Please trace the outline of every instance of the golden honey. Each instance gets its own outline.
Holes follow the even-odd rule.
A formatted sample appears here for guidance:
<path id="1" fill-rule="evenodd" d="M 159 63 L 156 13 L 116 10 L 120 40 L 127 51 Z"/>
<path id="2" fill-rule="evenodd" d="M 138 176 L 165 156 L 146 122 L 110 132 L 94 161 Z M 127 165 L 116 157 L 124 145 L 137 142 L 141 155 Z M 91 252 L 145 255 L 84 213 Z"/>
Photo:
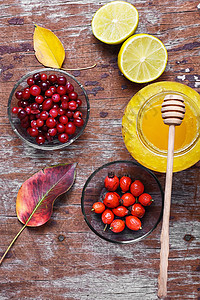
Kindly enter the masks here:
<path id="1" fill-rule="evenodd" d="M 142 118 L 142 128 L 143 134 L 148 141 L 157 148 L 161 150 L 167 150 L 168 144 L 168 134 L 169 126 L 164 124 L 161 114 L 161 106 L 164 99 L 161 98 L 145 111 Z M 186 110 L 185 116 L 181 125 L 175 127 L 175 136 L 174 149 L 175 151 L 183 149 L 192 143 L 195 138 L 197 134 L 198 128 L 197 119 L 193 111 L 189 105 L 185 102 Z"/>
<path id="2" fill-rule="evenodd" d="M 191 166 L 200 160 L 200 95 L 194 90 L 186 85 L 175 82 L 165 81 L 151 84 L 143 88 L 135 94 L 129 102 L 125 110 L 122 120 L 122 134 L 127 149 L 133 157 L 133 158 L 146 167 L 155 171 L 162 172 L 166 172 L 167 160 L 168 134 L 169 126 L 164 124 L 161 113 L 161 106 L 165 96 L 169 94 L 177 94 L 183 96 L 186 110 L 185 116 L 181 125 L 175 127 L 175 136 L 174 159 L 173 170 L 174 172 L 183 170 Z"/>

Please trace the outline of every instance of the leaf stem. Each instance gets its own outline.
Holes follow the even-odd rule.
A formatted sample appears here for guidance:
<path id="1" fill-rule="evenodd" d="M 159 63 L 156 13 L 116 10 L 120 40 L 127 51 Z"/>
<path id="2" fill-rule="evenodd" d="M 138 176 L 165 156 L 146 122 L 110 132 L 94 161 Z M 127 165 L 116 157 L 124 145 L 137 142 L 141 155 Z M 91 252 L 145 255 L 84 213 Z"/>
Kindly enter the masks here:
<path id="1" fill-rule="evenodd" d="M 94 65 L 86 67 L 73 69 L 69 69 L 61 68 L 62 70 L 69 71 L 74 71 L 85 70 L 93 68 L 98 64 L 95 63 Z"/>
<path id="2" fill-rule="evenodd" d="M 0 265 L 1 265 L 6 255 L 14 243 L 25 228 L 26 228 L 27 224 L 27 222 L 21 229 L 11 242 L 7 249 L 3 255 L 0 260 Z"/>

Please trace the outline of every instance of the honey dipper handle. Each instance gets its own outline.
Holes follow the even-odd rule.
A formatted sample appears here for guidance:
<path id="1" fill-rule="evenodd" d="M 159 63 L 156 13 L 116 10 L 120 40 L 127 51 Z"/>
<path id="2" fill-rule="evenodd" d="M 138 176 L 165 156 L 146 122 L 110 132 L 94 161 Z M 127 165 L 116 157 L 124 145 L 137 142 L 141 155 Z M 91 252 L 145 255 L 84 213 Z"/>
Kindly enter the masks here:
<path id="1" fill-rule="evenodd" d="M 169 224 L 170 212 L 171 198 L 172 184 L 173 166 L 174 146 L 175 128 L 174 124 L 169 126 L 168 148 L 167 165 L 166 178 L 165 187 L 164 206 L 163 219 L 161 235 L 160 242 L 161 240 L 160 261 L 160 272 L 158 280 L 158 297 L 162 298 L 166 296 L 167 294 L 167 271 L 168 267 L 169 245 Z"/>

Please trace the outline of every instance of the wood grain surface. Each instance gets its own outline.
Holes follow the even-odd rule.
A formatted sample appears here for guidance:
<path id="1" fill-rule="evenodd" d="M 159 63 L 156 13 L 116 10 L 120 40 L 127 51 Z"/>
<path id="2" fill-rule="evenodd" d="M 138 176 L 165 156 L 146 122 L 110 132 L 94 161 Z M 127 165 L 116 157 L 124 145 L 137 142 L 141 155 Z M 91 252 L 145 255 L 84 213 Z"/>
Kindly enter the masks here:
<path id="1" fill-rule="evenodd" d="M 39 228 L 27 228 L 19 238 L 0 267 L 0 300 L 19 299 L 91 300 L 95 299 L 122 300 L 134 299 L 151 300 L 157 299 L 157 280 L 159 268 L 160 237 L 161 223 L 149 237 L 135 244 L 127 245 L 115 245 L 102 240 L 90 231 L 83 218 L 80 207 L 81 191 L 86 180 L 93 171 L 104 163 L 120 159 L 132 159 L 123 142 L 121 131 L 121 119 L 125 108 L 131 97 L 145 85 L 132 84 L 120 74 L 117 64 L 117 56 L 120 46 L 105 45 L 94 38 L 91 29 L 91 18 L 98 8 L 109 1 L 84 0 L 80 1 L 64 0 L 5 0 L 0 0 L 0 94 L 1 98 L 0 117 L 0 255 L 2 255 L 12 239 L 22 226 L 17 219 L 15 209 L 16 196 L 20 186 L 31 174 L 48 165 L 65 162 L 78 162 L 76 182 L 71 190 L 56 202 L 51 220 L 45 225 Z M 83 85 L 88 93 L 91 107 L 90 119 L 83 135 L 69 147 L 61 151 L 43 151 L 35 150 L 22 143 L 12 130 L 8 120 L 7 111 L 8 98 L 13 86 L 24 73 L 42 67 L 33 54 L 33 38 L 34 24 L 50 29 L 61 39 L 66 51 L 64 67 L 73 68 L 88 66 L 97 63 L 96 69 L 71 72 Z M 150 33 L 161 39 L 168 51 L 169 59 L 166 71 L 158 80 L 170 80 L 184 83 L 200 92 L 200 1 L 190 0 L 157 0 L 153 1 L 136 0 L 131 2 L 138 9 L 140 18 L 137 33 Z M 168 299 L 200 299 L 200 249 L 199 245 L 200 231 L 200 216 L 199 212 L 200 194 L 200 162 L 189 169 L 174 174 L 170 226 L 170 248 L 168 278 Z M 157 173 L 158 177 L 164 189 L 165 174 Z"/>

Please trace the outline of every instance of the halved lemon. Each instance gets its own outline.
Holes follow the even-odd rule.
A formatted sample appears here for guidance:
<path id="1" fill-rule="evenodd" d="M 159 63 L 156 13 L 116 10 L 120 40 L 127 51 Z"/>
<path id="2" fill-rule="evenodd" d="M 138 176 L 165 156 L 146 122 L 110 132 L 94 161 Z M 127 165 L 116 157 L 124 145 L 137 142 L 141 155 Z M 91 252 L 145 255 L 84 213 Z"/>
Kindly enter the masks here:
<path id="1" fill-rule="evenodd" d="M 139 34 L 132 36 L 124 42 L 119 52 L 118 57 L 118 65 L 120 70 L 124 75 L 128 79 L 133 82 L 140 83 L 144 83 L 152 81 L 158 78 L 164 71 L 166 67 L 168 58 L 167 51 L 163 43 L 157 38 L 151 35 L 145 34 Z"/>
<path id="2" fill-rule="evenodd" d="M 106 4 L 97 10 L 92 20 L 92 30 L 95 37 L 101 41 L 108 44 L 117 44 L 121 43 L 134 33 L 138 25 L 139 17 L 137 9 L 131 4 L 127 2 L 123 1 L 113 1 Z"/>

